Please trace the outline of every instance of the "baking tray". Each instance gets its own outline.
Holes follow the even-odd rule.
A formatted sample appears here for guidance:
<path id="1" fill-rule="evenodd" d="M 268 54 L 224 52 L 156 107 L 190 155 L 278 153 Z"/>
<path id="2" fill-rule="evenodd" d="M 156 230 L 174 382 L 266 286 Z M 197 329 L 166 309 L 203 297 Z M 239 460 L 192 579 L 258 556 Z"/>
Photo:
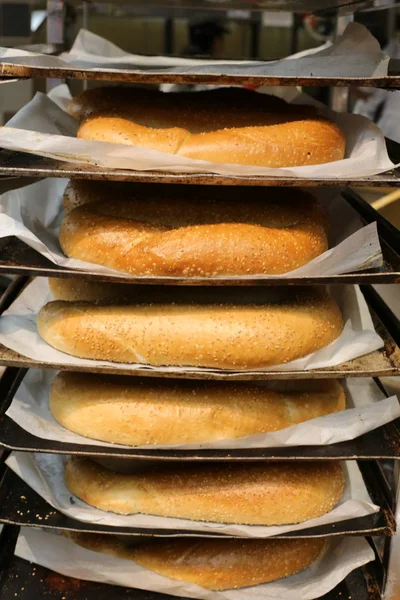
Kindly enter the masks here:
<path id="1" fill-rule="evenodd" d="M 27 358 L 0 344 L 0 365 L 22 368 L 33 368 L 90 372 L 96 372 L 106 374 L 118 374 L 134 376 L 160 377 L 205 380 L 262 380 L 359 377 L 371 377 L 394 376 L 400 375 L 400 349 L 376 314 L 371 309 L 371 313 L 377 333 L 384 339 L 384 347 L 367 355 L 341 364 L 335 367 L 323 368 L 306 371 L 266 371 L 258 373 L 252 373 L 229 371 L 225 372 L 221 371 L 212 373 L 187 370 L 183 372 L 170 373 L 147 370 L 146 368 L 139 368 L 133 371 L 115 363 L 111 366 L 98 366 L 88 367 L 60 365 L 48 362 Z M 7 291 L 3 296 L 3 302 L 0 300 L 0 314 L 6 309 L 17 295 Z M 25 278 L 18 278 L 15 283 L 16 289 L 23 284 L 20 280 Z"/>
<path id="2" fill-rule="evenodd" d="M 274 279 L 267 276 L 261 279 L 249 277 L 245 278 L 224 279 L 201 278 L 193 279 L 181 277 L 168 278 L 158 277 L 132 277 L 128 279 L 124 276 L 99 274 L 93 271 L 80 271 L 55 264 L 35 250 L 16 238 L 11 237 L 0 239 L 0 274 L 8 274 L 49 277 L 77 277 L 88 280 L 140 285 L 231 286 L 305 285 L 336 284 L 357 284 L 400 283 L 400 257 L 381 237 L 381 244 L 384 262 L 380 268 L 338 275 L 325 276 L 289 277 L 282 279 Z"/>
<path id="3" fill-rule="evenodd" d="M 192 279 L 180 277 L 169 278 L 157 277 L 134 277 L 128 278 L 116 275 L 109 276 L 91 271 L 79 271 L 69 268 L 56 265 L 38 252 L 16 238 L 11 237 L 0 239 L 0 273 L 20 275 L 50 277 L 77 277 L 88 280 L 141 285 L 230 286 L 306 285 L 347 284 L 357 284 L 400 283 L 400 256 L 380 237 L 384 262 L 381 267 L 358 272 L 327 276 L 313 276 L 289 277 L 282 279 L 276 279 L 266 276 L 262 279 L 249 277 L 245 278 L 222 279 L 202 278 Z"/>
<path id="4" fill-rule="evenodd" d="M 171 530 L 147 528 L 123 527 L 109 526 L 97 523 L 85 523 L 72 518 L 68 517 L 52 507 L 6 466 L 0 484 L 0 523 L 63 530 L 109 534 L 164 537 L 178 536 L 195 537 L 227 537 L 219 533 L 203 533 L 176 529 Z M 396 522 L 388 501 L 380 486 L 380 474 L 374 461 L 365 461 L 359 465 L 372 501 L 380 507 L 380 511 L 374 514 L 335 523 L 274 536 L 278 538 L 302 538 L 347 535 L 368 535 L 391 536 L 395 534 L 396 528 Z"/>
<path id="5" fill-rule="evenodd" d="M 371 286 L 362 286 L 362 291 L 369 307 L 375 329 L 384 341 L 384 347 L 367 355 L 357 358 L 334 367 L 323 368 L 306 371 L 268 371 L 248 374 L 242 371 L 236 372 L 232 371 L 211 373 L 187 370 L 183 373 L 167 373 L 139 368 L 133 371 L 115 363 L 111 366 L 100 366 L 86 367 L 67 365 L 59 365 L 25 357 L 10 349 L 0 344 L 0 365 L 24 369 L 31 368 L 85 372 L 97 372 L 105 374 L 156 377 L 163 377 L 177 379 L 222 380 L 267 380 L 325 378 L 400 376 L 400 328 L 399 321 L 389 308 L 380 298 Z M 17 277 L 0 298 L 0 315 L 9 308 L 30 280 L 28 277 Z M 395 332 L 395 340 L 388 329 Z"/>
<path id="6" fill-rule="evenodd" d="M 179 379 L 214 380 L 240 380 L 245 381 L 295 379 L 326 378 L 357 377 L 367 377 L 400 376 L 400 351 L 398 347 L 385 329 L 379 326 L 379 322 L 375 320 L 376 329 L 380 335 L 384 337 L 385 347 L 360 358 L 352 360 L 335 367 L 317 369 L 306 371 L 265 371 L 261 373 L 231 372 L 225 372 L 205 373 L 187 370 L 183 373 L 162 373 L 139 368 L 134 371 L 120 366 L 116 363 L 112 366 L 102 366 L 84 367 L 60 365 L 27 358 L 0 344 L 0 365 L 24 368 L 34 368 L 83 372 L 90 372 L 107 374 L 154 377 L 162 377 Z"/>
<path id="7" fill-rule="evenodd" d="M 200 84 L 249 86 L 253 87 L 268 86 L 305 86 L 309 87 L 334 86 L 348 86 L 393 89 L 400 89 L 400 60 L 393 59 L 389 62 L 388 75 L 371 77 L 349 76 L 271 76 L 244 74 L 218 74 L 165 72 L 161 69 L 94 68 L 86 68 L 70 66 L 52 67 L 25 66 L 6 62 L 0 62 L 0 73 L 2 78 L 47 78 L 89 80 L 130 83 L 153 84 Z"/>
<path id="8" fill-rule="evenodd" d="M 349 284 L 400 283 L 400 232 L 356 193 L 345 190 L 341 194 L 361 217 L 365 224 L 377 222 L 384 263 L 380 268 L 345 274 L 328 276 L 289 277 L 282 279 L 277 279 L 266 276 L 262 279 L 256 278 L 238 278 L 226 280 L 207 278 L 190 279 L 181 277 L 172 278 L 154 277 L 132 277 L 128 279 L 122 276 L 115 275 L 109 276 L 91 271 L 84 272 L 56 265 L 38 252 L 21 241 L 14 237 L 0 239 L 0 273 L 34 276 L 57 277 L 79 277 L 85 279 L 145 285 L 158 285 L 239 286 L 294 285 L 323 284 Z"/>
<path id="9" fill-rule="evenodd" d="M 45 568 L 28 562 L 13 555 L 14 550 L 19 531 L 19 527 L 5 526 L 0 538 L 1 553 L 0 558 L 0 596 L 2 600 L 38 600 L 47 598 L 51 600 L 111 600 L 166 600 L 177 600 L 177 597 L 158 593 L 87 581 L 62 576 Z M 323 600 L 382 600 L 374 572 L 374 564 L 369 564 L 364 567 L 354 571 L 332 591 L 323 596 Z"/>
<path id="10" fill-rule="evenodd" d="M 290 177 L 283 177 L 279 178 L 268 176 L 226 176 L 209 173 L 171 173 L 151 171 L 138 171 L 119 169 L 101 168 L 90 165 L 64 162 L 31 154 L 0 149 L 0 177 L 29 177 L 33 178 L 54 177 L 115 181 L 126 181 L 150 183 L 165 183 L 206 185 L 251 186 L 274 186 L 297 187 L 301 186 L 358 187 L 400 187 L 400 168 L 381 174 L 348 179 L 306 178 L 302 179 Z M 396 165 L 400 160 L 393 160 L 391 152 L 388 153 L 390 157 Z"/>
<path id="11" fill-rule="evenodd" d="M 122 448 L 91 445 L 89 438 L 86 444 L 75 444 L 39 438 L 26 431 L 5 414 L 26 372 L 24 369 L 7 368 L 0 381 L 0 447 L 10 450 L 29 452 L 39 452 L 61 454 L 70 454 L 97 457 L 119 457 L 144 460 L 183 461 L 199 460 L 204 461 L 222 461 L 309 460 L 388 459 L 400 459 L 400 420 L 395 421 L 352 440 L 331 445 L 274 448 L 197 450 L 155 449 Z"/>

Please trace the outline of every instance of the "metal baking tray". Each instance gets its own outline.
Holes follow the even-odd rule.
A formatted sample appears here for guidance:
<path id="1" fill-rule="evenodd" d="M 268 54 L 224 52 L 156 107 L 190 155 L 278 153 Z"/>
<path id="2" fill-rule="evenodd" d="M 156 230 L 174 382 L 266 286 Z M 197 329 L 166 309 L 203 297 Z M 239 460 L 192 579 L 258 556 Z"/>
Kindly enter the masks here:
<path id="1" fill-rule="evenodd" d="M 359 187 L 400 187 L 400 168 L 381 174 L 348 179 L 310 178 L 301 179 L 292 177 L 250 176 L 226 176 L 209 173 L 172 173 L 152 171 L 137 171 L 122 169 L 101 168 L 86 164 L 68 163 L 27 153 L 11 151 L 0 149 L 0 177 L 28 177 L 35 178 L 54 177 L 116 181 L 126 181 L 150 183 L 165 183 L 207 185 L 250 186 L 275 186 L 296 187 L 300 186 Z M 396 165 L 400 160 L 392 159 L 392 151 L 388 154 Z"/>
<path id="2" fill-rule="evenodd" d="M 226 537 L 226 535 L 217 533 L 206 534 L 198 532 L 179 530 L 109 526 L 98 523 L 85 523 L 69 517 L 52 507 L 40 496 L 12 471 L 6 467 L 0 485 L 0 523 L 63 530 L 123 535 L 167 537 L 175 536 L 198 537 Z M 365 461 L 359 464 L 367 488 L 373 502 L 380 507 L 380 511 L 375 514 L 302 530 L 274 536 L 278 538 L 299 538 L 350 535 L 368 535 L 391 536 L 395 534 L 396 528 L 396 522 L 388 501 L 382 490 L 379 472 L 374 461 Z"/>
<path id="3" fill-rule="evenodd" d="M 362 290 L 370 310 L 375 329 L 384 341 L 384 347 L 366 355 L 341 364 L 335 367 L 322 368 L 306 371 L 265 371 L 257 373 L 248 373 L 241 371 L 221 371 L 212 373 L 187 370 L 175 373 L 152 371 L 145 368 L 139 368 L 134 371 L 126 368 L 116 363 L 111 366 L 101 366 L 86 367 L 67 365 L 59 365 L 25 357 L 10 349 L 0 344 L 0 365 L 24 369 L 30 368 L 90 372 L 121 375 L 208 380 L 265 380 L 325 378 L 400 376 L 400 328 L 399 321 L 371 286 L 362 286 Z M 17 277 L 0 298 L 0 316 L 8 309 L 29 281 L 29 277 Z M 388 330 L 395 332 L 395 340 Z"/>
<path id="4" fill-rule="evenodd" d="M 7 368 L 0 381 L 0 446 L 8 450 L 62 454 L 70 454 L 97 457 L 115 457 L 145 460 L 176 461 L 228 461 L 305 460 L 392 459 L 400 459 L 400 420 L 388 424 L 352 440 L 331 445 L 272 448 L 207 450 L 146 449 L 110 447 L 94 445 L 88 439 L 86 444 L 75 444 L 39 438 L 26 431 L 5 414 L 26 372 L 24 369 Z"/>
<path id="5" fill-rule="evenodd" d="M 200 84 L 250 86 L 258 87 L 263 86 L 305 86 L 309 87 L 326 86 L 349 86 L 400 89 L 400 60 L 393 59 L 389 62 L 388 75 L 371 77 L 345 76 L 272 76 L 245 74 L 218 74 L 165 72 L 165 69 L 156 68 L 152 69 L 104 68 L 86 68 L 71 66 L 49 67 L 29 66 L 11 63 L 6 61 L 0 62 L 0 73 L 3 78 L 50 78 L 88 80 L 130 83 L 153 84 L 169 83 L 174 84 Z"/>
<path id="6" fill-rule="evenodd" d="M 154 377 L 162 377 L 179 379 L 218 380 L 231 380 L 254 381 L 269 380 L 323 378 L 400 376 L 400 350 L 388 333 L 377 324 L 377 330 L 380 335 L 384 334 L 385 347 L 367 355 L 342 364 L 336 367 L 315 369 L 307 371 L 266 371 L 258 373 L 234 372 L 219 372 L 211 373 L 186 370 L 184 373 L 162 373 L 139 368 L 133 371 L 118 365 L 106 366 L 81 367 L 62 365 L 27 358 L 0 344 L 0 365 L 24 368 L 33 368 L 90 372 L 108 374 Z"/>
<path id="7" fill-rule="evenodd" d="M 367 355 L 341 364 L 335 367 L 323 368 L 306 371 L 265 371 L 257 373 L 249 373 L 238 371 L 199 372 L 188 369 L 184 372 L 169 373 L 139 368 L 133 371 L 115 363 L 111 366 L 99 366 L 87 367 L 60 365 L 48 362 L 27 358 L 0 344 L 0 365 L 22 368 L 33 368 L 90 372 L 97 372 L 105 374 L 118 374 L 134 376 L 161 377 L 206 380 L 266 380 L 323 378 L 396 376 L 400 374 L 400 349 L 376 314 L 371 310 L 372 316 L 376 330 L 384 341 L 384 347 Z M 4 304 L 0 301 L 0 315 L 14 299 L 10 292 L 3 295 Z"/>
<path id="8" fill-rule="evenodd" d="M 267 276 L 260 278 L 240 278 L 226 280 L 207 278 L 189 279 L 191 278 L 135 277 L 127 279 L 122 276 L 114 275 L 109 276 L 91 271 L 84 272 L 56 265 L 38 252 L 21 241 L 14 237 L 0 239 L 0 273 L 34 276 L 59 277 L 77 277 L 93 280 L 145 285 L 177 285 L 228 286 L 304 285 L 313 284 L 396 283 L 400 282 L 400 232 L 396 229 L 364 200 L 354 192 L 343 190 L 342 195 L 360 215 L 366 224 L 374 222 L 378 222 L 378 227 L 384 263 L 380 268 L 345 274 L 326 276 L 290 277 L 278 280 Z"/>
<path id="9" fill-rule="evenodd" d="M 52 600 L 111 600 L 175 600 L 175 596 L 105 584 L 75 579 L 60 575 L 43 567 L 30 563 L 13 555 L 19 531 L 19 527 L 5 526 L 0 537 L 0 596 L 2 600 L 36 600 L 48 598 Z M 381 596 L 374 572 L 374 562 L 350 573 L 335 589 L 323 596 L 320 600 L 381 600 Z"/>
<path id="10" fill-rule="evenodd" d="M 381 237 L 381 244 L 384 262 L 380 268 L 338 275 L 325 276 L 289 277 L 282 279 L 274 279 L 267 276 L 263 278 L 245 278 L 225 279 L 176 277 L 172 278 L 154 277 L 132 277 L 128 279 L 124 276 L 99 274 L 93 271 L 78 271 L 70 268 L 58 266 L 35 250 L 16 238 L 11 237 L 0 239 L 0 274 L 8 274 L 49 277 L 77 277 L 88 280 L 140 285 L 199 286 L 250 286 L 287 285 L 352 284 L 369 283 L 400 283 L 400 257 Z"/>

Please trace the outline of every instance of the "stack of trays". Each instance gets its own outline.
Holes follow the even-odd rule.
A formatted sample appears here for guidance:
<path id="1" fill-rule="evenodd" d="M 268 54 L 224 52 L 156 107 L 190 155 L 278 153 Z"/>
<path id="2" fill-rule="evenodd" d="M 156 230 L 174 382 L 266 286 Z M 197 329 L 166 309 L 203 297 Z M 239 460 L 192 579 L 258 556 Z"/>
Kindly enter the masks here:
<path id="1" fill-rule="evenodd" d="M 8 367 L 1 380 L 0 443 L 4 449 L 0 493 L 0 522 L 4 524 L 2 536 L 0 595 L 6 600 L 18 595 L 25 600 L 52 593 L 55 598 L 148 598 L 150 592 L 157 596 L 246 600 L 252 596 L 304 600 L 327 598 L 378 599 L 383 590 L 386 555 L 378 553 L 379 539 L 395 534 L 392 500 L 379 460 L 400 458 L 400 435 L 395 421 L 400 414 L 397 398 L 388 398 L 377 377 L 400 375 L 400 363 L 394 319 L 369 284 L 395 281 L 400 272 L 399 242 L 396 233 L 354 193 L 323 191 L 311 195 L 308 188 L 322 185 L 318 177 L 301 179 L 302 189 L 292 187 L 294 178 L 279 177 L 280 188 L 262 187 L 278 181 L 267 178 L 104 171 L 83 165 L 63 170 L 74 176 L 69 183 L 48 179 L 17 190 L 20 216 L 13 215 L 16 237 L 4 239 L 0 270 L 20 274 L 0 301 L 0 363 Z M 114 126 L 96 123 L 98 103 L 92 117 L 86 112 L 79 136 L 108 142 Z M 344 155 L 344 136 L 334 126 L 339 142 L 323 141 L 323 152 Z M 64 165 L 47 161 L 40 174 L 59 177 Z M 98 101 L 89 94 L 74 103 L 75 113 Z M 12 206 L 14 190 L 0 200 Z M 374 185 L 385 184 L 388 176 L 375 176 Z M 8 166 L 23 175 L 31 175 L 30 169 Z M 88 181 L 121 178 L 125 183 Z M 11 154 L 11 162 L 27 158 Z M 379 221 L 378 237 L 373 222 Z"/>

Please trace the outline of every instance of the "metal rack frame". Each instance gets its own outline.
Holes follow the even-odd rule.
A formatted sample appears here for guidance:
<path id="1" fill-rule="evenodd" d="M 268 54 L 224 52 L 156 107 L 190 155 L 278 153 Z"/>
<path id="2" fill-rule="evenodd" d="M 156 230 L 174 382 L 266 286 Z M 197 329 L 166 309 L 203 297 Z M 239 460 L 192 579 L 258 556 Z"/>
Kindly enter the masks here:
<path id="1" fill-rule="evenodd" d="M 390 556 L 390 537 L 395 531 L 394 512 L 396 489 L 390 488 L 377 461 L 386 458 L 397 461 L 400 456 L 400 434 L 397 423 L 392 423 L 351 442 L 319 447 L 240 452 L 191 452 L 182 453 L 165 451 L 157 453 L 158 460 L 239 460 L 358 459 L 369 490 L 383 509 L 367 522 L 358 523 L 354 519 L 329 530 L 308 531 L 304 535 L 318 535 L 340 533 L 354 535 L 388 535 L 382 551 L 370 538 L 376 553 L 376 562 L 352 573 L 334 590 L 325 596 L 325 600 L 340 600 L 349 596 L 354 600 L 379 600 L 385 588 Z M 74 600 L 102 600 L 111 596 L 115 599 L 172 600 L 169 596 L 66 578 L 12 556 L 20 525 L 84 530 L 86 526 L 73 521 L 54 511 L 49 511 L 45 502 L 3 466 L 0 488 L 0 522 L 6 523 L 0 535 L 0 596 L 6 600 L 17 596 L 22 600 L 34 600 L 48 595 L 58 600 L 68 597 L 69 590 L 74 590 Z M 211 185 L 228 185 L 341 186 L 387 186 L 400 187 L 400 170 L 375 176 L 343 181 L 256 178 L 224 177 L 208 174 L 187 175 L 100 169 L 84 165 L 73 165 L 21 153 L 12 153 L 2 150 L 0 154 L 0 177 L 59 177 Z M 154 451 L 133 450 L 122 452 L 87 445 L 75 446 L 40 440 L 22 430 L 4 414 L 25 373 L 25 367 L 49 368 L 53 366 L 37 361 L 30 361 L 0 347 L 0 364 L 9 365 L 0 381 L 0 447 L 31 452 L 77 453 L 91 456 L 102 455 L 133 457 L 141 459 L 155 458 Z M 325 377 L 379 375 L 400 375 L 400 327 L 394 316 L 368 285 L 363 290 L 386 342 L 384 351 L 364 360 L 336 369 L 308 372 L 306 376 Z M 28 69 L 3 63 L 2 77 L 58 77 L 115 81 L 195 83 L 260 84 L 260 77 L 235 78 L 235 76 L 217 77 L 209 75 L 189 77 L 151 71 L 143 72 L 122 70 L 93 72 L 87 69 Z M 357 273 L 330 279 L 321 279 L 319 283 L 349 283 L 400 282 L 400 234 L 356 195 L 347 190 L 346 198 L 366 221 L 377 220 L 386 263 L 385 268 L 379 272 Z M 336 109 L 346 108 L 348 85 L 358 85 L 400 89 L 400 63 L 392 60 L 388 77 L 381 78 L 262 78 L 262 83 L 272 85 L 334 85 L 333 103 Z M 8 239 L 1 244 L 0 273 L 69 276 L 76 273 L 47 264 L 25 246 Z M 346 15 L 355 10 L 373 8 L 375 0 L 307 0 L 309 9 L 320 13 Z M 48 22 L 48 43 L 62 44 L 65 36 L 63 0 L 48 0 L 50 15 Z M 268 9 L 304 11 L 304 0 L 252 0 L 244 5 L 246 9 L 259 11 Z M 28 281 L 27 277 L 17 277 L 0 302 L 0 313 L 7 309 Z M 148 5 L 169 10 L 195 7 L 197 0 L 149 0 Z M 400 148 L 389 143 L 388 149 L 395 163 L 400 162 Z M 221 10 L 221 2 L 214 0 L 206 0 L 206 9 Z M 22 518 L 24 495 L 34 510 Z M 229 0 L 230 8 L 243 8 L 243 0 Z M 146 535 L 163 535 L 162 531 L 149 530 Z M 130 535 L 144 532 L 121 530 L 121 534 Z M 88 272 L 86 278 L 105 279 Z M 341 17 L 338 21 L 338 33 L 344 22 Z M 310 279 L 303 279 L 302 284 L 316 283 Z M 284 377 L 300 375 L 285 372 Z M 277 378 L 278 373 L 272 372 L 269 377 Z M 117 0 L 128 3 L 132 0 Z"/>

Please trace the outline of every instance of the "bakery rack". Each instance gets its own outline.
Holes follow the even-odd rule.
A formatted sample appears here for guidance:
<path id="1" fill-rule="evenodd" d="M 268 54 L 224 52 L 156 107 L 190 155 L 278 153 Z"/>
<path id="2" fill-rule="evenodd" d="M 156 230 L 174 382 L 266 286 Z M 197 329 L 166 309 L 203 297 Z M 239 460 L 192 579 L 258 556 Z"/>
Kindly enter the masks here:
<path id="1" fill-rule="evenodd" d="M 171 596 L 67 578 L 12 556 L 20 526 L 100 531 L 99 526 L 84 524 L 66 517 L 51 507 L 3 464 L 10 450 L 134 458 L 142 460 L 185 461 L 307 460 L 334 459 L 357 460 L 365 482 L 373 500 L 381 507 L 379 513 L 363 519 L 352 519 L 317 531 L 306 530 L 297 535 L 365 535 L 376 552 L 375 562 L 353 572 L 334 590 L 325 596 L 324 600 L 381 600 L 390 570 L 390 540 L 396 529 L 394 514 L 397 492 L 397 466 L 393 483 L 382 467 L 382 459 L 398 466 L 400 455 L 400 423 L 394 422 L 349 442 L 317 447 L 219 451 L 161 451 L 108 448 L 90 445 L 75 445 L 40 439 L 23 430 L 5 414 L 28 368 L 52 369 L 54 365 L 27 359 L 0 345 L 0 364 L 7 367 L 0 381 L 0 448 L 4 449 L 0 467 L 0 523 L 4 524 L 0 537 L 0 598 L 5 599 L 36 600 L 47 597 L 59 600 L 102 600 L 111 597 L 116 600 L 171 600 Z M 400 233 L 355 193 L 345 188 L 342 194 L 366 223 L 377 221 L 385 263 L 381 269 L 326 278 L 310 278 L 262 281 L 261 285 L 309 283 L 361 284 L 378 330 L 385 340 L 385 349 L 335 368 L 308 372 L 308 377 L 385 376 L 400 376 L 400 326 L 393 314 L 372 289 L 371 283 L 400 283 Z M 312 77 L 306 78 L 282 77 L 193 75 L 164 73 L 159 70 L 104 69 L 52 68 L 24 67 L 0 62 L 0 77 L 8 79 L 33 77 L 149 83 L 199 83 L 241 85 L 284 85 L 331 86 L 341 94 L 351 85 L 400 89 L 400 61 L 390 61 L 388 76 L 378 78 Z M 58 177 L 168 184 L 243 186 L 299 186 L 299 179 L 256 177 L 226 177 L 202 173 L 195 175 L 101 169 L 95 167 L 61 162 L 28 154 L 0 150 L 0 191 L 21 186 L 42 177 Z M 88 279 L 107 280 L 112 278 L 91 273 L 81 273 L 55 266 L 15 238 L 0 240 L 0 274 L 18 275 L 0 300 L 0 315 L 12 304 L 32 276 L 84 277 Z M 206 0 L 201 7 L 211 10 L 274 10 L 305 11 L 339 15 L 339 20 L 357 10 L 377 9 L 377 0 L 238 0 Z M 301 181 L 301 186 L 370 187 L 400 187 L 400 168 L 389 173 L 345 181 L 310 179 Z M 48 43 L 63 42 L 62 20 L 64 5 L 62 0 L 49 0 Z M 148 6 L 169 11 L 199 8 L 199 0 L 148 0 Z M 210 282 L 151 280 L 134 279 L 128 282 L 138 284 L 176 285 L 181 283 L 203 285 Z M 129 530 L 121 528 L 118 532 L 123 535 L 166 535 L 162 530 Z M 400 163 L 400 146 L 388 141 L 388 152 L 395 163 Z M 284 378 L 304 378 L 304 372 L 283 373 Z M 262 374 L 261 379 L 277 378 L 278 372 Z M 115 367 L 107 372 L 122 373 L 122 369 Z M 122 4 L 132 4 L 132 0 L 117 0 Z M 229 377 L 243 379 L 243 375 L 236 373 Z M 149 375 L 148 369 L 133 374 Z M 103 533 L 117 530 L 103 527 Z M 261 284 L 254 279 L 248 285 Z M 112 280 L 128 281 L 121 277 Z"/>

